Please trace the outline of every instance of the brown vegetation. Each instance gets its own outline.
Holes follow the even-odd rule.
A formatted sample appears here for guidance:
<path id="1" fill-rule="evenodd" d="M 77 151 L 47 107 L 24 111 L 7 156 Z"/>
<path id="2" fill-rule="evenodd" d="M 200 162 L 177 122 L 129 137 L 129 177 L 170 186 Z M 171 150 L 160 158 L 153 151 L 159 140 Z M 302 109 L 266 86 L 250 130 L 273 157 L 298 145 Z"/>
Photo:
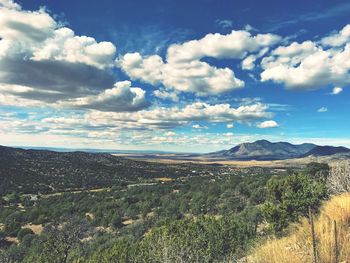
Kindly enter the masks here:
<path id="1" fill-rule="evenodd" d="M 346 193 L 339 196 L 335 196 L 329 201 L 323 205 L 320 215 L 315 220 L 315 232 L 317 255 L 317 263 L 350 262 L 350 193 Z M 285 237 L 278 239 L 271 239 L 261 246 L 255 249 L 249 261 L 253 263 L 296 263 L 313 262 L 312 237 L 310 223 L 308 219 L 304 218 L 300 223 L 294 226 L 291 230 L 291 234 Z M 335 260 L 338 256 L 338 261 Z"/>

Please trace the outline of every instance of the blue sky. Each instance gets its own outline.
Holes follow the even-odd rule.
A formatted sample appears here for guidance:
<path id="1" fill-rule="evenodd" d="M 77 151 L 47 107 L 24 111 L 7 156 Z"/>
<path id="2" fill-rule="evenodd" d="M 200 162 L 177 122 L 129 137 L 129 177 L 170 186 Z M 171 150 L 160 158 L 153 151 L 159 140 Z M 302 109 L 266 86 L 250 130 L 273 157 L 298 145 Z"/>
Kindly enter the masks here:
<path id="1" fill-rule="evenodd" d="M 350 146 L 348 115 L 349 111 L 350 59 L 350 3 L 346 1 L 225 1 L 204 0 L 198 1 L 118 1 L 106 0 L 85 2 L 81 0 L 71 1 L 22 1 L 0 0 L 0 144 L 7 145 L 115 149 L 141 149 L 192 152 L 207 152 L 231 147 L 238 143 L 260 139 L 298 143 L 306 142 Z"/>

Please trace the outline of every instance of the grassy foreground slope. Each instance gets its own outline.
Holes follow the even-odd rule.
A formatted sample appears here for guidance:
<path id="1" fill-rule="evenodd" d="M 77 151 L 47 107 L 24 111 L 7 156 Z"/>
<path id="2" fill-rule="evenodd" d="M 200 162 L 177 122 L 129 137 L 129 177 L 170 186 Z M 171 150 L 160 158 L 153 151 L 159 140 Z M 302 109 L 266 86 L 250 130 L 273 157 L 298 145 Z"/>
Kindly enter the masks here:
<path id="1" fill-rule="evenodd" d="M 350 262 L 350 193 L 346 193 L 332 198 L 322 206 L 320 214 L 314 221 L 315 227 L 316 244 L 317 250 L 317 262 L 321 263 L 344 262 Z M 304 218 L 299 224 L 292 226 L 291 234 L 280 239 L 271 239 L 261 246 L 257 247 L 248 261 L 252 263 L 296 263 L 313 262 L 313 258 L 312 237 L 310 224 L 308 219 Z M 338 261 L 336 261 L 336 251 L 338 251 Z M 337 226 L 337 231 L 335 232 L 334 221 Z M 338 246 L 335 241 L 337 239 Z"/>

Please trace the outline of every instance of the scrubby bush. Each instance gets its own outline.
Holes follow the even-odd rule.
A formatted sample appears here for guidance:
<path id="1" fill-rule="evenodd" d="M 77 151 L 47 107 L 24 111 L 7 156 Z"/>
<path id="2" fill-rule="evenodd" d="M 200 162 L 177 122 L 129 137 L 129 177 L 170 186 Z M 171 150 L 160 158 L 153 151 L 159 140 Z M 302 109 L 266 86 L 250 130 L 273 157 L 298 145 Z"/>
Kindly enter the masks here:
<path id="1" fill-rule="evenodd" d="M 22 229 L 18 231 L 17 238 L 20 242 L 22 242 L 25 236 L 28 235 L 32 235 L 34 234 L 32 230 L 28 228 L 22 228 Z"/>
<path id="2" fill-rule="evenodd" d="M 322 201 L 327 197 L 327 189 L 325 183 L 321 181 L 313 179 L 306 175 L 299 174 L 292 175 L 280 178 L 272 178 L 267 185 L 267 199 L 262 208 L 264 216 L 267 221 L 276 234 L 281 231 L 291 222 L 295 222 L 302 216 L 307 215 L 309 207 L 310 208 L 316 211 Z"/>

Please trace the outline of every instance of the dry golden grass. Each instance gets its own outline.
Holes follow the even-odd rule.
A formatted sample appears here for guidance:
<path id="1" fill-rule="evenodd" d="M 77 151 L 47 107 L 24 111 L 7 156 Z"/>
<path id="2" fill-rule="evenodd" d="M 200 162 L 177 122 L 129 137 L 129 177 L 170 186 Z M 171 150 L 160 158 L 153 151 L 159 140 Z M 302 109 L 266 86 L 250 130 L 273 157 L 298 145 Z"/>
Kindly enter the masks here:
<path id="1" fill-rule="evenodd" d="M 41 224 L 37 225 L 33 224 L 28 224 L 22 227 L 23 228 L 28 228 L 32 230 L 33 232 L 33 233 L 38 235 L 42 233 L 43 229 L 43 225 Z"/>
<path id="2" fill-rule="evenodd" d="M 12 243 L 18 244 L 19 242 L 19 240 L 15 237 L 5 237 L 5 239 L 4 237 L 5 241 Z"/>
<path id="3" fill-rule="evenodd" d="M 167 182 L 172 181 L 175 179 L 164 177 L 160 177 L 162 178 L 154 178 L 154 180 L 162 182 Z"/>
<path id="4" fill-rule="evenodd" d="M 132 219 L 128 219 L 124 221 L 121 223 L 124 225 L 130 225 L 134 223 L 135 221 Z"/>
<path id="5" fill-rule="evenodd" d="M 320 215 L 315 220 L 315 230 L 317 245 L 318 263 L 331 263 L 336 262 L 335 259 L 335 232 L 334 221 L 337 225 L 339 262 L 346 263 L 350 262 L 350 193 L 334 197 L 323 205 Z M 271 239 L 261 246 L 256 248 L 249 260 L 250 263 L 296 263 L 313 262 L 312 243 L 311 229 L 308 219 L 303 219 L 295 228 L 289 236 L 279 239 Z"/>
<path id="6" fill-rule="evenodd" d="M 92 220 L 95 218 L 93 213 L 85 213 L 85 217 L 86 217 Z"/>

